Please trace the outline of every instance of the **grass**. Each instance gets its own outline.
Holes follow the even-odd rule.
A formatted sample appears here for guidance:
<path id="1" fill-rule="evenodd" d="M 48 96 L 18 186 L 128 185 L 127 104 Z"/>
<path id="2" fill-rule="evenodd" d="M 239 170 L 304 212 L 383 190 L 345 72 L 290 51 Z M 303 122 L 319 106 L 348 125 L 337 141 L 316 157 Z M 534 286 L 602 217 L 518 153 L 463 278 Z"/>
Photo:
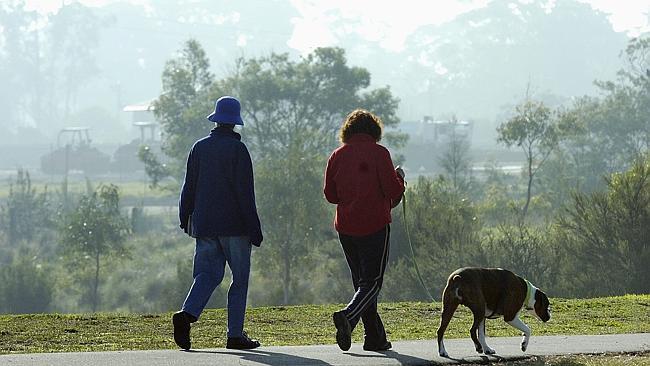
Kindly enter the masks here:
<path id="1" fill-rule="evenodd" d="M 152 189 L 146 184 L 141 181 L 136 181 L 128 180 L 116 182 L 113 180 L 99 178 L 91 181 L 91 186 L 94 190 L 101 184 L 107 184 L 112 183 L 119 187 L 120 198 L 129 202 L 138 202 L 143 200 L 146 202 L 175 202 L 177 194 L 175 191 L 167 191 L 160 189 Z M 62 191 L 62 182 L 51 182 L 49 183 L 32 181 L 31 187 L 35 190 L 37 194 L 43 193 L 46 189 L 50 195 Z M 68 183 L 68 193 L 78 195 L 87 193 L 87 183 L 84 181 L 73 181 Z M 8 181 L 0 181 L 0 201 L 9 198 L 10 186 Z M 14 183 L 14 189 L 16 189 L 15 182 Z M 15 180 L 15 176 L 11 178 Z"/>
<path id="2" fill-rule="evenodd" d="M 0 354 L 15 353 L 88 351 L 163 349 L 176 349 L 171 334 L 171 313 L 155 314 L 133 314 L 99 313 L 95 314 L 52 314 L 6 315 L 0 316 Z M 552 299 L 553 318 L 546 325 L 528 315 L 524 315 L 524 321 L 531 326 L 534 335 L 620 334 L 625 333 L 650 332 L 650 295 L 629 295 L 617 297 L 586 299 Z M 335 344 L 334 331 L 331 322 L 331 313 L 339 309 L 340 305 L 308 305 L 302 306 L 252 308 L 247 311 L 246 330 L 265 345 L 288 345 Z M 441 303 L 380 303 L 380 311 L 391 340 L 405 340 L 434 339 L 438 324 L 441 307 Z M 224 309 L 210 309 L 205 311 L 200 320 L 192 329 L 193 347 L 201 348 L 225 347 L 226 313 Z M 446 333 L 447 338 L 467 337 L 470 324 L 470 311 L 460 306 Z M 488 336 L 517 336 L 518 332 L 499 320 L 488 321 Z M 353 342 L 362 342 L 362 327 L 357 327 L 353 334 Z"/>
<path id="3" fill-rule="evenodd" d="M 615 354 L 593 355 L 577 355 L 567 356 L 537 357 L 527 360 L 511 362 L 507 362 L 502 365 L 507 366 L 617 366 L 621 365 L 630 366 L 645 366 L 650 365 L 650 353 L 638 353 L 636 354 Z"/>

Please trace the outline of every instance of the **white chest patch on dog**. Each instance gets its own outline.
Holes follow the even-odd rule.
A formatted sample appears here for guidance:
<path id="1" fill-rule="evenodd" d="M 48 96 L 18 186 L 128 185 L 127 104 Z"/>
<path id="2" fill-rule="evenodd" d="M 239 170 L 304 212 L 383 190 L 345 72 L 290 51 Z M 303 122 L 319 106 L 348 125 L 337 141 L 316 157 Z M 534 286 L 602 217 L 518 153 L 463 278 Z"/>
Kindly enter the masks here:
<path id="1" fill-rule="evenodd" d="M 535 298 L 536 291 L 538 290 L 535 286 L 530 283 L 529 281 L 525 280 L 527 286 L 527 290 L 526 297 L 524 301 L 523 307 L 528 310 L 534 310 Z"/>

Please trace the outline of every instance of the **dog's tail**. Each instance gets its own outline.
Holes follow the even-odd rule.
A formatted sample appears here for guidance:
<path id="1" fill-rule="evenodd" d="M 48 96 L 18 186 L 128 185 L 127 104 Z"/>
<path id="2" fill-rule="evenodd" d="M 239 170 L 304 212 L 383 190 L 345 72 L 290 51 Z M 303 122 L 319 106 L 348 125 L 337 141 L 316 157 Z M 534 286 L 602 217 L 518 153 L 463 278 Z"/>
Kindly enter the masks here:
<path id="1" fill-rule="evenodd" d="M 461 291 L 460 287 L 462 282 L 462 278 L 461 275 L 457 274 L 450 278 L 448 286 L 451 294 L 460 302 L 463 300 Z"/>

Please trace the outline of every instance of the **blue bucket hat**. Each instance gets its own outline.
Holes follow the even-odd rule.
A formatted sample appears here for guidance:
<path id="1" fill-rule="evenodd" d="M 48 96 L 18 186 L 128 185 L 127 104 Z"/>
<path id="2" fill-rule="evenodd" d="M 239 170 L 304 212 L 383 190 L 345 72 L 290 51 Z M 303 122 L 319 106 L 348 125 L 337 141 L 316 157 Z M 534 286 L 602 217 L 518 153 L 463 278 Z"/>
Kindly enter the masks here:
<path id="1" fill-rule="evenodd" d="M 241 108 L 240 103 L 236 98 L 229 96 L 222 96 L 216 101 L 215 108 L 214 112 L 207 116 L 208 120 L 219 123 L 225 124 L 244 125 L 242 118 L 241 120 L 240 112 Z"/>

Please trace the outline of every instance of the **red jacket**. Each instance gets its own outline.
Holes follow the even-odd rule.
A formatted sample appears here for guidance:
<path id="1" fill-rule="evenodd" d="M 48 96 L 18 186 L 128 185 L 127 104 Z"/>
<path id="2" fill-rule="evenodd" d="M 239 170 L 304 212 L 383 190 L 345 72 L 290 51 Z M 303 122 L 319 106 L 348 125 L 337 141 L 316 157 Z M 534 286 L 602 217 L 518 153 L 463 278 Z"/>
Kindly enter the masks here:
<path id="1" fill-rule="evenodd" d="M 404 183 L 402 178 L 395 172 L 389 151 L 381 145 L 377 144 L 374 138 L 367 134 L 359 133 L 351 136 L 348 142 L 335 150 L 329 158 L 325 174 L 324 189 L 325 198 L 331 203 L 337 204 L 335 220 L 335 228 L 340 233 L 353 236 L 365 236 L 378 231 L 391 222 L 391 201 L 398 199 L 404 191 Z"/>

